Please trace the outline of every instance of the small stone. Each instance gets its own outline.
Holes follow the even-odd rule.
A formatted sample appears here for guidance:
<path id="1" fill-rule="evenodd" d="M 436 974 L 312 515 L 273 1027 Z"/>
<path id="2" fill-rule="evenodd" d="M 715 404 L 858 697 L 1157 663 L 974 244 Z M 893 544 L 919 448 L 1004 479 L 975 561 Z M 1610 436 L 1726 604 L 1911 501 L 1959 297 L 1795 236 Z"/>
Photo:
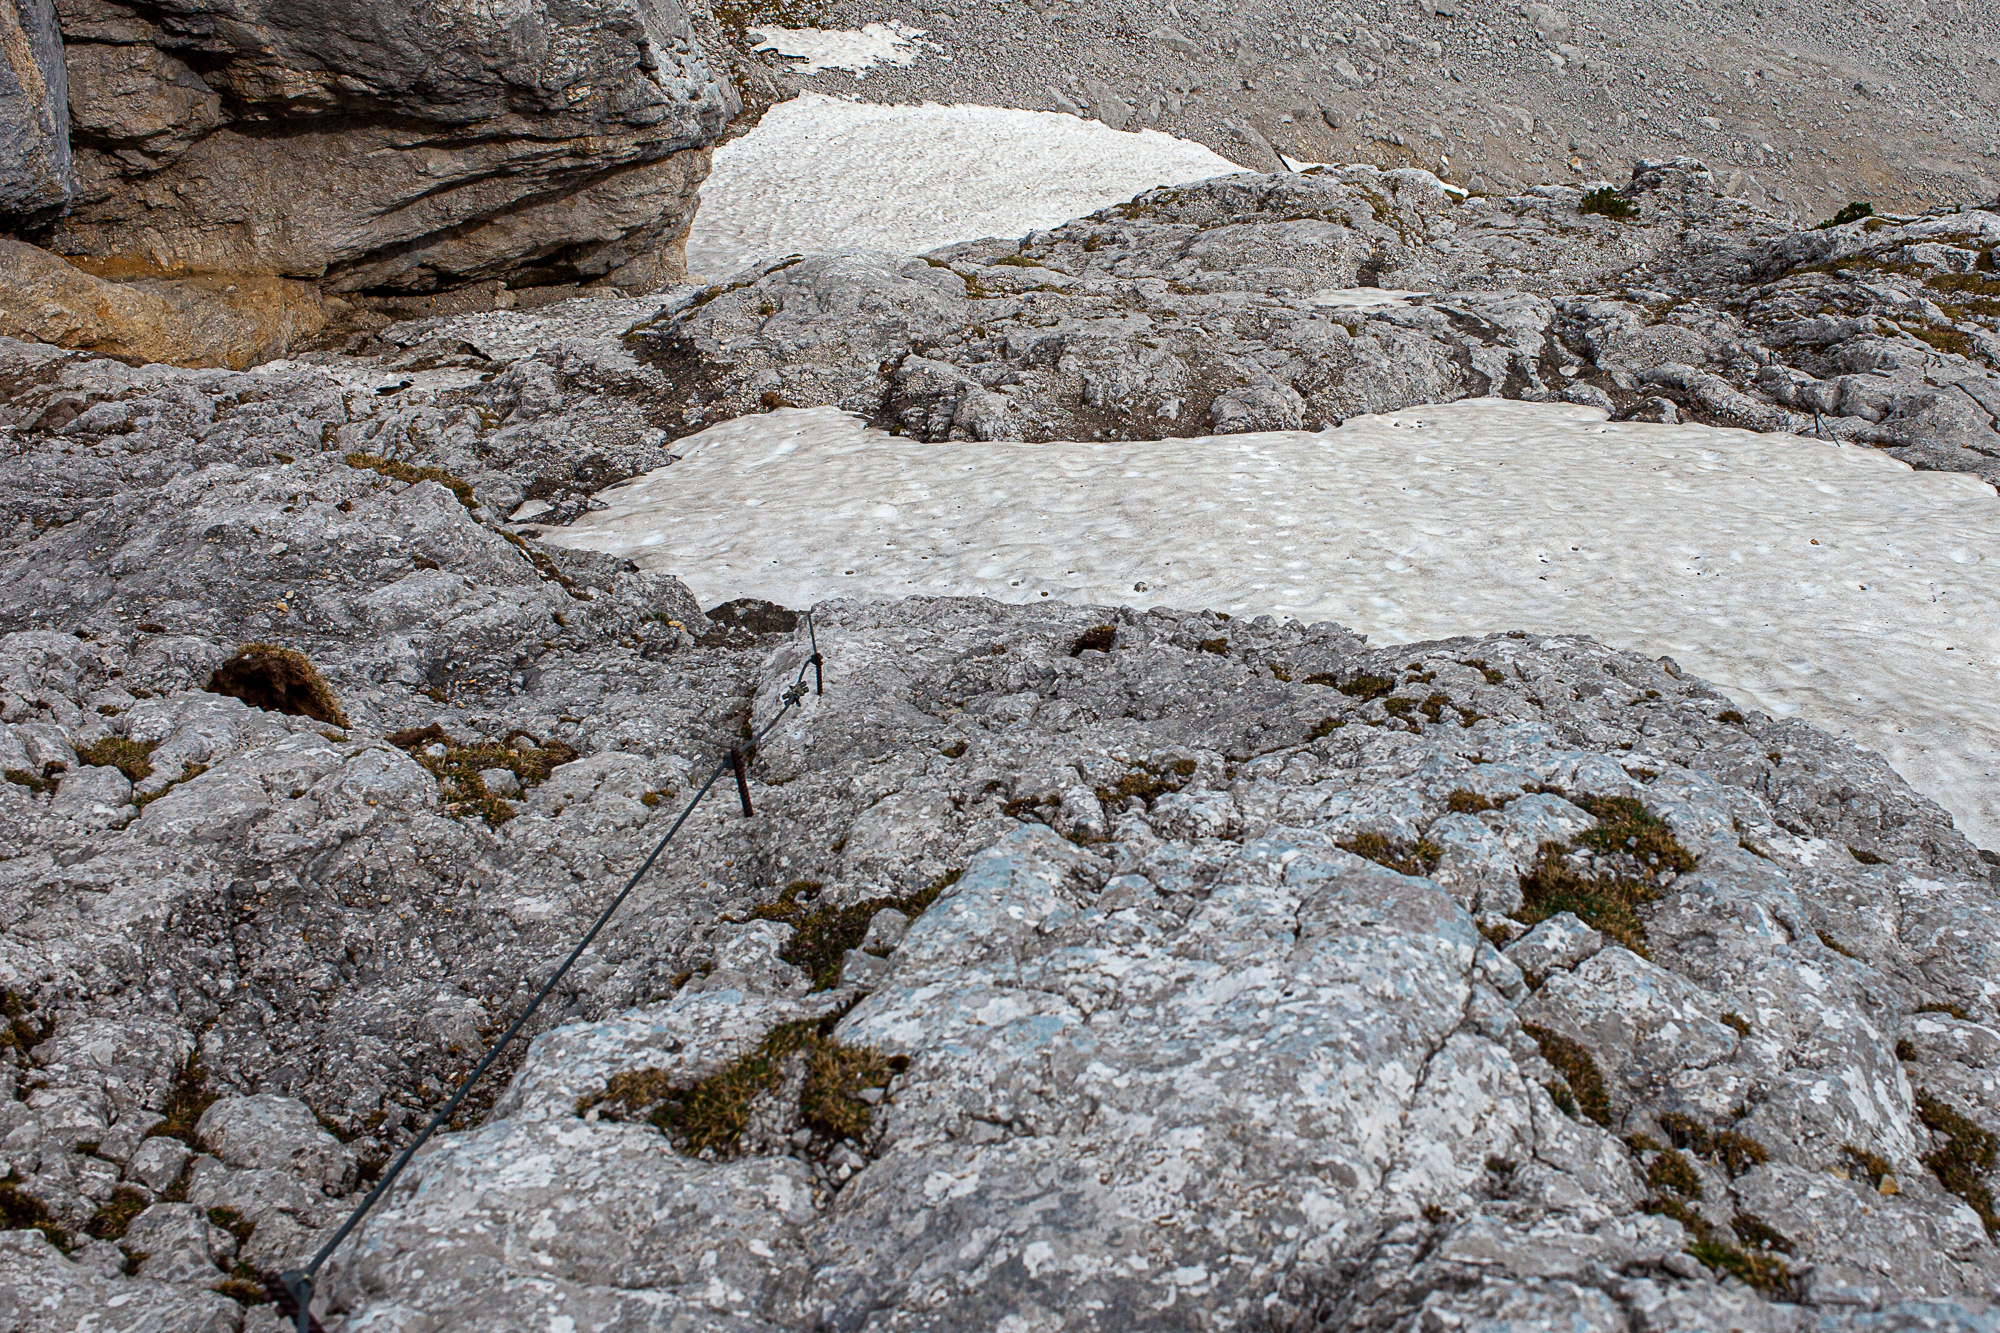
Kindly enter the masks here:
<path id="1" fill-rule="evenodd" d="M 156 1136 L 145 1140 L 133 1154 L 125 1170 L 125 1177 L 156 1193 L 165 1192 L 179 1179 L 192 1151 L 178 1139 Z"/>
<path id="2" fill-rule="evenodd" d="M 1679 424 L 1681 419 L 1678 409 L 1670 399 L 1655 395 L 1642 400 L 1628 415 L 1627 420 L 1662 424 Z"/>
<path id="3" fill-rule="evenodd" d="M 481 770 L 480 777 L 488 792 L 496 796 L 509 797 L 517 796 L 521 791 L 521 785 L 517 775 L 510 769 L 496 767 Z"/>

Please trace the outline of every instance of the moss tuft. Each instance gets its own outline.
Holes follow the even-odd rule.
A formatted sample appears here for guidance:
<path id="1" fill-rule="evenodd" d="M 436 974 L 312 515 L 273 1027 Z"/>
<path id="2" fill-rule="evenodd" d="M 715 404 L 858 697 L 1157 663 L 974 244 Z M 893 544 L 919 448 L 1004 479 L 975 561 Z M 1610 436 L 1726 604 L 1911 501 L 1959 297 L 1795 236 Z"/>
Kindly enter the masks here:
<path id="1" fill-rule="evenodd" d="M 432 481 L 445 485 L 468 511 L 477 507 L 471 486 L 463 479 L 440 468 L 415 466 L 364 452 L 346 454 L 344 460 L 350 467 L 373 471 L 394 481 L 411 484 Z"/>
<path id="2" fill-rule="evenodd" d="M 1076 639 L 1069 649 L 1069 656 L 1076 657 L 1087 651 L 1110 652 L 1116 643 L 1117 626 L 1105 624 L 1088 629 Z"/>
<path id="3" fill-rule="evenodd" d="M 38 1023 L 31 1021 L 32 1005 L 11 989 L 0 989 L 0 1015 L 4 1015 L 5 1023 L 0 1026 L 0 1049 L 11 1048 L 25 1056 L 33 1047 L 48 1039 L 54 1032 L 53 1019 Z"/>
<path id="4" fill-rule="evenodd" d="M 161 742 L 155 741 L 140 743 L 121 737 L 107 736 L 92 744 L 77 750 L 78 759 L 85 765 L 115 767 L 134 783 L 151 776 L 153 771 L 148 758 Z"/>
<path id="5" fill-rule="evenodd" d="M 142 810 L 152 802 L 166 795 L 176 787 L 209 771 L 209 765 L 188 761 L 184 761 L 180 775 L 162 787 L 151 792 L 136 794 L 133 803 Z"/>
<path id="6" fill-rule="evenodd" d="M 23 1182 L 18 1170 L 10 1168 L 5 1178 L 0 1180 L 0 1230 L 37 1230 L 59 1250 L 67 1253 L 71 1248 L 71 1239 L 68 1232 L 58 1224 L 53 1213 L 39 1198 L 22 1192 L 19 1187 Z"/>
<path id="7" fill-rule="evenodd" d="M 1378 676 L 1362 674 L 1336 686 L 1341 693 L 1367 702 L 1390 694 L 1395 687 L 1394 681 Z M 1309 681 L 1315 680 L 1309 676 Z"/>
<path id="8" fill-rule="evenodd" d="M 1559 1073 L 1574 1101 L 1574 1107 L 1563 1107 L 1574 1116 L 1579 1112 L 1606 1129 L 1612 1127 L 1612 1113 L 1602 1073 L 1589 1051 L 1578 1042 L 1539 1025 L 1524 1024 L 1523 1029 L 1537 1044 L 1543 1056 Z"/>
<path id="9" fill-rule="evenodd" d="M 297 651 L 267 643 L 249 643 L 215 670 L 205 688 L 210 692 L 235 697 L 252 707 L 311 718 L 343 729 L 351 725 L 323 677 L 306 657 Z"/>
<path id="10" fill-rule="evenodd" d="M 1878 854 L 1867 849 L 1850 846 L 1848 849 L 1851 857 L 1858 863 L 1865 865 L 1877 865 L 1884 864 L 1884 858 Z"/>
<path id="11" fill-rule="evenodd" d="M 1338 847 L 1408 876 L 1428 876 L 1434 871 L 1441 857 L 1441 849 L 1426 839 L 1414 841 L 1392 837 L 1369 830 L 1351 838 L 1337 841 Z"/>
<path id="12" fill-rule="evenodd" d="M 579 1101 L 578 1114 L 594 1109 L 615 1119 L 643 1119 L 660 1129 L 679 1151 L 689 1154 L 733 1155 L 759 1098 L 782 1090 L 790 1063 L 802 1060 L 805 1075 L 798 1108 L 800 1122 L 825 1142 L 861 1141 L 872 1124 L 872 1106 L 856 1094 L 885 1087 L 907 1062 L 870 1049 L 841 1045 L 830 1036 L 839 1014 L 790 1023 L 774 1028 L 755 1048 L 707 1077 L 682 1087 L 673 1083 L 661 1069 L 622 1072 L 608 1081 L 605 1093 Z"/>
<path id="13" fill-rule="evenodd" d="M 1930 1002 L 1917 1007 L 1914 1012 L 1921 1014 L 1926 1013 L 1935 1013 L 1944 1014 L 1960 1021 L 1972 1022 L 1970 1014 L 1963 1006 L 1950 1002 Z"/>
<path id="14" fill-rule="evenodd" d="M 150 1202 L 146 1195 L 135 1189 L 125 1186 L 113 1188 L 110 1199 L 101 1204 L 85 1225 L 84 1231 L 94 1239 L 112 1241 L 122 1238 L 131 1221 L 147 1208 Z"/>
<path id="15" fill-rule="evenodd" d="M 219 1098 L 219 1094 L 209 1090 L 198 1052 L 190 1055 L 177 1076 L 168 1105 L 164 1109 L 165 1118 L 149 1132 L 148 1137 L 170 1137 L 179 1140 L 198 1153 L 203 1150 L 194 1130 L 203 1113 Z"/>
<path id="16" fill-rule="evenodd" d="M 1793 1277 L 1787 1265 L 1773 1254 L 1747 1252 L 1714 1238 L 1697 1241 L 1689 1246 L 1687 1252 L 1714 1271 L 1736 1277 L 1754 1289 L 1769 1296 L 1786 1296 L 1792 1291 Z"/>
<path id="17" fill-rule="evenodd" d="M 514 806 L 488 791 L 481 773 L 498 767 L 512 772 L 523 789 L 545 782 L 555 768 L 578 758 L 576 750 L 559 740 L 544 744 L 527 731 L 510 731 L 501 742 L 470 742 L 453 739 L 439 724 L 393 732 L 386 738 L 438 779 L 447 809 L 456 815 L 477 814 L 496 827 L 514 816 Z M 441 755 L 430 752 L 437 744 L 444 747 Z"/>
<path id="18" fill-rule="evenodd" d="M 1996 1153 L 2000 1153 L 2000 1138 L 1953 1107 L 1925 1091 L 1919 1090 L 1916 1095 L 1917 1114 L 1939 1145 L 1921 1159 L 1947 1190 L 1965 1201 L 1980 1218 L 1991 1238 L 2000 1239 L 2000 1221 L 1988 1178 L 1995 1165 Z"/>
<path id="19" fill-rule="evenodd" d="M 1738 1214 L 1731 1220 L 1731 1227 L 1743 1245 L 1754 1250 L 1772 1250 L 1788 1254 L 1795 1253 L 1795 1245 L 1793 1241 L 1754 1214 Z"/>
<path id="20" fill-rule="evenodd" d="M 1097 788 L 1095 793 L 1101 803 L 1108 805 L 1134 797 L 1141 799 L 1149 810 L 1159 796 L 1181 790 L 1198 769 L 1196 760 L 1183 758 L 1164 765 L 1147 764 L 1136 767 L 1111 785 Z"/>
<path id="21" fill-rule="evenodd" d="M 2 775 L 7 781 L 26 788 L 35 794 L 46 794 L 54 792 L 58 787 L 57 778 L 23 769 L 6 769 Z"/>
<path id="22" fill-rule="evenodd" d="M 248 1307 L 268 1303 L 272 1298 L 267 1284 L 254 1268 L 246 1263 L 237 1262 L 230 1277 L 215 1285 L 212 1290 L 229 1298 L 241 1306 Z"/>
<path id="23" fill-rule="evenodd" d="M 1720 1021 L 1736 1030 L 1740 1036 L 1747 1037 L 1751 1034 L 1752 1026 L 1749 1021 L 1733 1011 L 1724 1011 L 1720 1017 Z"/>
<path id="24" fill-rule="evenodd" d="M 839 983 L 846 952 L 859 947 L 876 912 L 894 908 L 914 920 L 960 877 L 963 871 L 951 871 L 915 893 L 894 897 L 879 897 L 844 906 L 810 906 L 810 900 L 820 886 L 812 881 L 798 881 L 787 887 L 776 902 L 755 907 L 744 920 L 769 920 L 792 926 L 794 935 L 780 952 L 780 957 L 807 972 L 816 991 L 831 989 Z"/>
<path id="25" fill-rule="evenodd" d="M 1850 1144 L 1843 1144 L 1841 1151 L 1848 1161 L 1851 1169 L 1865 1178 L 1872 1187 L 1879 1188 L 1883 1179 L 1893 1174 L 1893 1166 L 1885 1158 Z"/>
<path id="26" fill-rule="evenodd" d="M 1619 220 L 1630 220 L 1638 217 L 1640 210 L 1637 204 L 1621 195 L 1615 188 L 1607 185 L 1596 188 L 1584 194 L 1579 202 L 1578 208 L 1579 214 L 1596 214 Z"/>

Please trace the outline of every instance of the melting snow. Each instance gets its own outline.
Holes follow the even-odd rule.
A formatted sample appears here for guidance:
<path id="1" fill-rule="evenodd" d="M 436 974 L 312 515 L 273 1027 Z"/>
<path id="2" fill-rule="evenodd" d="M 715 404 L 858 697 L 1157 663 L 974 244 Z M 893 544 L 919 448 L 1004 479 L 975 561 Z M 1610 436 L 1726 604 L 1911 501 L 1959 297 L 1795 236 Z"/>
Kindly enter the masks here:
<path id="1" fill-rule="evenodd" d="M 609 506 L 545 540 L 621 554 L 685 579 L 705 604 L 749 594 L 800 607 L 834 595 L 979 594 L 1010 601 L 1162 605 L 1339 621 L 1383 644 L 1505 629 L 1592 634 L 1611 645 L 1672 657 L 1741 699 L 1778 716 L 1796 714 L 1876 749 L 1988 846 L 2000 839 L 2000 630 L 2000 510 L 1990 489 L 1966 475 L 1915 471 L 1874 451 L 1785 435 L 1608 421 L 1587 407 L 1480 400 L 1352 420 L 1324 433 L 1285 432 L 1157 442 L 926 444 L 889 436 L 833 409 L 785 410 L 724 423 L 678 443 L 683 461 L 602 493 Z"/>
<path id="2" fill-rule="evenodd" d="M 898 24 L 875 22 L 855 31 L 761 27 L 751 30 L 758 43 L 753 50 L 774 52 L 783 57 L 804 59 L 805 64 L 791 67 L 792 73 L 811 74 L 833 69 L 859 74 L 876 64 L 909 65 L 920 56 L 914 40 L 925 36 L 925 30 Z"/>
<path id="3" fill-rule="evenodd" d="M 810 93 L 771 108 L 751 132 L 717 149 L 686 249 L 690 273 L 713 281 L 761 258 L 841 248 L 867 248 L 914 254 L 959 241 L 995 236 L 1018 237 L 1121 202 L 1152 188 L 1245 170 L 1201 145 L 1149 130 L 1127 133 L 1061 113 L 960 105 L 891 106 L 847 101 Z"/>
<path id="4" fill-rule="evenodd" d="M 1308 298 L 1313 305 L 1340 308 L 1371 308 L 1409 304 L 1411 299 L 1426 294 L 1418 291 L 1382 288 L 1341 288 L 1317 290 Z"/>

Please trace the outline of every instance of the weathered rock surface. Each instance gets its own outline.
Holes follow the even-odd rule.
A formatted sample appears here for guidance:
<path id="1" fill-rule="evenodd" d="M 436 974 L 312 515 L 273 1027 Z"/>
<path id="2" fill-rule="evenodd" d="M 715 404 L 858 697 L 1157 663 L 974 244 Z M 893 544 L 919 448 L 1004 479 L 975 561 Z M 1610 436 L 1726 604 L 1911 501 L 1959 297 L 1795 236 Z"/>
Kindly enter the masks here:
<path id="1" fill-rule="evenodd" d="M 1992 862 L 1876 758 L 1803 725 L 1743 713 L 1677 668 L 1581 639 L 1503 635 L 1373 650 L 1347 630 L 1193 612 L 914 599 L 819 608 L 828 692 L 785 719 L 751 767 L 755 816 L 709 801 L 536 1019 L 534 1036 L 336 1258 L 321 1289 L 328 1326 L 723 1328 L 1187 1327 L 1976 1328 L 2000 1293 L 1985 1136 L 2000 1128 L 2000 919 Z M 11 1192 L 0 1296 L 24 1330 L 70 1330 L 88 1309 L 127 1310 L 132 1329 L 269 1329 L 250 1282 L 309 1255 L 644 857 L 720 753 L 773 714 L 808 650 L 781 608 L 699 609 L 675 580 L 522 539 L 513 514 L 556 523 L 614 480 L 663 464 L 695 416 L 893 390 L 916 338 L 939 379 L 974 372 L 950 336 L 986 319 L 1026 348 L 1051 292 L 973 293 L 1068 279 L 973 246 L 935 263 L 855 256 L 807 260 L 754 281 L 807 284 L 763 344 L 733 346 L 753 285 L 670 315 L 744 364 L 628 339 L 660 302 L 605 299 L 386 329 L 376 352 L 234 372 L 129 363 L 0 341 L 0 989 L 7 991 L 0 1140 Z M 1777 263 L 1804 287 L 1846 245 L 1899 266 L 1964 233 L 1889 226 L 1798 238 L 1661 172 L 1653 223 L 1598 235 L 1557 195 L 1477 206 L 1516 221 L 1443 232 L 1423 177 L 1241 180 L 1186 191 L 1176 232 L 1134 219 L 1129 274 L 1079 295 L 1108 365 L 1199 325 L 1266 381 L 1219 382 L 1199 411 L 1290 385 L 1304 416 L 1409 391 L 1552 393 L 1579 380 L 1693 411 L 1733 382 L 1641 302 L 1607 296 L 1601 357 L 1571 349 L 1546 271 L 1580 284 L 1635 262 Z M 1318 318 L 1306 292 L 1366 280 L 1459 295 L 1341 314 L 1351 360 L 1255 359 Z M 1074 434 L 1095 363 L 1021 357 L 1019 385 L 995 382 Z M 696 1148 L 673 1108 L 698 1084 L 724 1092 L 734 1128 Z M 314 671 L 253 676 L 217 672 L 251 642 L 302 652 Z M 1080 270 L 1123 242 L 1110 219 L 1059 229 Z M 1156 430 L 1110 389 L 1091 429 Z M 1682 206 L 1751 236 L 1707 251 Z M 1310 191 L 1327 217 L 1269 217 Z"/>
<path id="2" fill-rule="evenodd" d="M 531 5 L 501 14 L 461 7 L 420 13 L 364 4 L 250 5 L 220 16 L 197 5 L 129 6 L 110 0 L 63 0 L 63 31 L 75 75 L 70 94 L 77 147 L 77 204 L 50 236 L 51 247 L 109 277 L 256 274 L 322 280 L 331 290 L 424 290 L 479 278 L 535 274 L 551 282 L 633 266 L 640 286 L 670 276 L 705 162 L 732 106 L 678 4 Z"/>
<path id="3" fill-rule="evenodd" d="M 256 276 L 108 281 L 76 268 L 52 252 L 18 241 L 0 238 L 0 335 L 135 359 L 195 366 L 227 366 L 240 369 L 268 360 L 326 325 L 320 293 L 309 284 L 283 278 Z"/>
<path id="4" fill-rule="evenodd" d="M 67 86 L 61 36 L 50 0 L 10 0 L 0 8 L 0 228 L 38 220 L 68 204 L 72 190 L 71 158 L 66 110 Z"/>
<path id="5" fill-rule="evenodd" d="M 1012 1316 L 1052 1328 L 1125 1328 L 1168 1317 L 1225 1327 L 1447 1327 L 1502 1307 L 1532 1327 L 1588 1312 L 1578 1327 L 1868 1327 L 1896 1301 L 1933 1319 L 1971 1319 L 2000 1281 L 2000 1256 L 1972 1213 L 1919 1163 L 1938 1143 L 1916 1109 L 1937 1075 L 1908 1047 L 1925 1005 L 1957 1005 L 1983 1033 L 1995 998 L 1975 971 L 2000 923 L 1983 865 L 1924 803 L 1879 787 L 1881 770 L 1799 725 L 1717 726 L 1722 699 L 1662 668 L 1585 642 L 1497 637 L 1369 652 L 1338 629 L 1184 616 L 913 601 L 820 608 L 819 640 L 833 687 L 767 745 L 759 814 L 769 878 L 819 877 L 819 902 L 861 903 L 967 865 L 876 968 L 850 966 L 822 1000 L 781 964 L 787 942 L 754 927 L 770 965 L 718 967 L 666 1001 L 541 1037 L 491 1123 L 428 1154 L 331 1280 L 332 1308 L 358 1320 L 436 1318 L 471 1301 L 494 1322 L 530 1323 L 572 1309 L 637 1328 L 708 1318 L 747 1328 L 987 1326 Z M 1671 828 L 1692 869 L 1659 874 L 1639 953 L 1572 924 L 1527 972 L 1490 942 L 1521 930 L 1457 880 L 1402 874 L 1345 849 L 1434 836 L 1447 821 L 1564 827 L 1578 846 L 1601 822 L 1578 804 L 1633 799 Z M 651 1126 L 579 1111 L 620 1074 L 691 1087 L 782 1022 L 821 1016 L 837 1040 L 899 1062 L 865 1134 L 831 1142 L 792 1104 L 759 1149 L 687 1156 Z M 1682 1254 L 1701 1227 L 1725 1249 L 1760 1256 L 1758 1220 L 1779 1233 L 1792 1283 L 1760 1297 Z M 1495 836 L 1480 869 L 1516 881 L 1539 849 L 1513 850 Z M 801 660 L 793 646 L 760 669 L 760 716 Z M 868 800 L 896 807 L 897 849 L 885 866 Z M 1110 653 L 1067 649 L 1097 619 L 1117 626 Z M 1888 1161 L 1898 1192 L 1862 1180 L 1853 1152 Z M 1394 683 L 1372 701 L 1299 678 Z"/>
<path id="6" fill-rule="evenodd" d="M 1972 472 L 2000 486 L 2000 213 L 1978 211 L 1794 233 L 1750 205 L 1721 196 L 1698 161 L 1640 162 L 1615 203 L 1638 210 L 1633 220 L 1579 211 L 1582 191 L 1552 186 L 1509 199 L 1466 197 L 1422 170 L 1330 169 L 1171 187 L 1020 242 L 970 242 L 917 259 L 862 253 L 807 256 L 670 303 L 647 337 L 672 393 L 668 430 L 676 435 L 774 404 L 843 406 L 899 432 L 933 440 L 1149 438 L 1326 426 L 1350 415 L 1482 395 L 1589 403 L 1625 416 L 1809 432 L 1874 444 L 1919 467 Z M 1370 287 L 1418 292 L 1407 301 L 1371 301 Z"/>

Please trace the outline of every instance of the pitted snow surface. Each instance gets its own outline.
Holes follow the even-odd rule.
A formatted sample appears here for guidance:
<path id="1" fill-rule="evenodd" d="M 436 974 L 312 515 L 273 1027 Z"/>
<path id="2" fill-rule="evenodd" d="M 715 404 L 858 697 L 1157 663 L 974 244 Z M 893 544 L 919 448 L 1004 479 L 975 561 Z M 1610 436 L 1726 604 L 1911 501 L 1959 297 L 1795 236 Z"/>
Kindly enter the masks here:
<path id="1" fill-rule="evenodd" d="M 926 31 L 900 24 L 868 23 L 857 31 L 763 27 L 750 30 L 758 42 L 753 50 L 774 52 L 783 57 L 801 59 L 806 63 L 790 68 L 794 74 L 812 74 L 831 69 L 860 74 L 876 64 L 909 65 L 921 54 L 915 43 Z"/>
<path id="2" fill-rule="evenodd" d="M 1915 471 L 1874 451 L 1785 435 L 1607 421 L 1594 408 L 1474 400 L 1352 420 L 1325 433 L 1284 432 L 1156 442 L 924 444 L 889 436 L 831 408 L 788 410 L 726 422 L 676 444 L 684 460 L 603 493 L 610 506 L 545 539 L 625 555 L 683 578 L 706 603 L 749 594 L 800 607 L 833 595 L 986 595 L 1007 601 L 1164 605 L 1338 621 L 1387 643 L 1511 629 L 1588 633 L 1619 647 L 1664 654 L 1775 716 L 1797 714 L 1877 750 L 1985 846 L 2000 842 L 2000 512 L 1991 489 L 1967 475 Z"/>
<path id="3" fill-rule="evenodd" d="M 962 240 L 1020 236 L 1132 198 L 1147 189 L 1245 170 L 1201 145 L 1149 130 L 1127 133 L 1061 113 L 960 105 L 897 106 L 852 102 L 810 93 L 771 108 L 751 132 L 717 149 L 687 245 L 687 267 L 697 278 L 714 280 L 760 258 L 841 248 L 877 249 L 910 255 Z"/>

